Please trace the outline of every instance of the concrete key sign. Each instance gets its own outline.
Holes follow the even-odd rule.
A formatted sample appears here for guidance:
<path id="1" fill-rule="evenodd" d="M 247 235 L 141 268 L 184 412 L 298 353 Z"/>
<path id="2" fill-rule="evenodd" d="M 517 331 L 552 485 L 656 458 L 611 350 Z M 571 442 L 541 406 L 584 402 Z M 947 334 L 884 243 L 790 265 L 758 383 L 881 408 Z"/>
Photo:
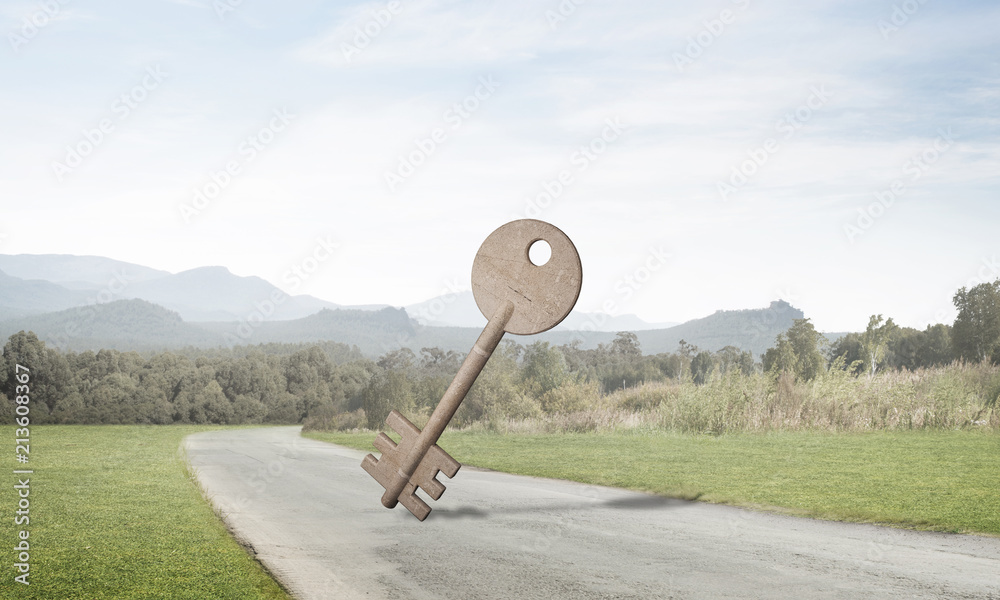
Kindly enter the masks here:
<path id="1" fill-rule="evenodd" d="M 389 509 L 400 503 L 422 522 L 432 510 L 416 493 L 418 487 L 434 500 L 438 500 L 446 489 L 435 477 L 440 472 L 453 479 L 461 465 L 437 445 L 437 441 L 505 333 L 524 335 L 540 333 L 558 325 L 570 312 L 578 299 L 582 283 L 582 267 L 576 248 L 566 234 L 551 224 L 539 220 L 525 219 L 506 223 L 489 235 L 478 251 L 472 267 L 472 288 L 477 305 L 488 321 L 484 329 L 422 431 L 395 409 L 386 417 L 386 424 L 402 437 L 398 445 L 384 433 L 379 433 L 373 444 L 382 454 L 380 459 L 368 453 L 361 466 L 385 488 L 381 503 Z M 536 242 L 546 242 L 551 250 L 549 260 L 533 262 L 528 252 Z"/>

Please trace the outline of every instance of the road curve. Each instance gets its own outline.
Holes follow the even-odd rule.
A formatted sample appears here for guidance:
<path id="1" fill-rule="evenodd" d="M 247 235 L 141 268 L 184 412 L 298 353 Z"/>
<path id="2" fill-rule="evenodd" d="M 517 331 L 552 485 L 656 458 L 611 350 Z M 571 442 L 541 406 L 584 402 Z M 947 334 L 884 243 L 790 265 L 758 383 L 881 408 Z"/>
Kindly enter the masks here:
<path id="1" fill-rule="evenodd" d="M 298 599 L 357 598 L 474 599 L 485 598 L 550 599 L 554 598 L 773 599 L 781 598 L 876 599 L 930 598 L 1000 600 L 1000 538 L 917 532 L 874 526 L 818 521 L 657 497 L 609 488 L 463 468 L 453 481 L 442 477 L 448 489 L 425 522 L 419 522 L 401 507 L 389 511 L 380 505 L 381 487 L 360 468 L 362 452 L 299 437 L 298 427 L 203 432 L 187 437 L 183 445 L 204 491 L 235 534 Z"/>

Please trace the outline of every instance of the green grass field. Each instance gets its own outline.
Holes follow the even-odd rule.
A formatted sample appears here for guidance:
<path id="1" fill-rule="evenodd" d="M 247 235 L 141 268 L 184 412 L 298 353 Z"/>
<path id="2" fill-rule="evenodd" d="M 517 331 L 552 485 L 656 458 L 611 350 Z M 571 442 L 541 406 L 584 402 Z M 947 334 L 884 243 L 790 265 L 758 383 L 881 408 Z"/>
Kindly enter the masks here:
<path id="1" fill-rule="evenodd" d="M 918 432 L 832 433 L 792 432 L 714 436 L 664 433 L 539 434 L 535 435 L 447 432 L 438 444 L 462 463 L 501 471 L 641 490 L 669 496 L 761 508 L 826 519 L 881 523 L 940 531 L 1000 534 L 1000 436 L 991 433 L 926 431 Z M 308 437 L 371 451 L 375 433 L 305 433 Z"/>
<path id="2" fill-rule="evenodd" d="M 4 461 L 8 467 L 0 496 L 3 517 L 0 529 L 4 578 L 0 582 L 0 599 L 59 599 L 286 599 L 290 598 L 231 537 L 190 478 L 178 449 L 183 436 L 213 427 L 174 426 L 32 426 L 29 465 L 16 465 L 13 455 L 14 428 L 2 428 L 11 445 Z M 13 485 L 17 483 L 11 470 L 26 467 L 36 470 L 30 477 L 30 523 L 26 528 L 13 524 L 18 500 Z M 29 587 L 14 582 L 17 531 L 29 529 L 31 574 Z"/>

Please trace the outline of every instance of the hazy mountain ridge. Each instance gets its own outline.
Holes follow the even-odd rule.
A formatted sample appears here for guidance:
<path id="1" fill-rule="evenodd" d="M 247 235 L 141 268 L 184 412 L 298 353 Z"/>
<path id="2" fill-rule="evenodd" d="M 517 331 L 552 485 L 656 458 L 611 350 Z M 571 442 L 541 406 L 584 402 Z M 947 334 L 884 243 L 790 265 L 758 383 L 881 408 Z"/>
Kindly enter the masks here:
<path id="1" fill-rule="evenodd" d="M 241 321 L 187 322 L 177 313 L 143 300 L 129 299 L 86 307 L 78 307 L 50 313 L 12 318 L 0 321 L 0 335 L 3 339 L 23 329 L 33 331 L 48 344 L 77 351 L 110 348 L 121 350 L 141 350 L 230 347 L 261 344 L 302 343 L 333 341 L 355 346 L 366 355 L 374 357 L 401 347 L 407 347 L 417 353 L 424 347 L 436 347 L 465 354 L 481 332 L 481 327 L 437 327 L 420 325 L 402 309 L 386 308 L 376 311 L 348 309 L 324 309 L 315 314 L 292 320 L 245 319 Z M 758 358 L 802 311 L 778 301 L 767 308 L 741 311 L 720 311 L 710 316 L 667 329 L 635 332 L 645 354 L 675 351 L 681 338 L 703 350 L 716 351 L 729 344 L 752 352 Z M 557 345 L 577 343 L 585 349 L 613 342 L 616 332 L 552 330 L 533 336 L 506 335 L 506 339 L 523 344 L 544 341 Z"/>
<path id="2" fill-rule="evenodd" d="M 112 281 L 122 278 L 134 282 L 145 281 L 170 275 L 169 272 L 100 256 L 87 255 L 45 254 L 34 255 L 30 254 L 6 255 L 0 253 L 0 269 L 13 277 L 30 280 L 43 280 L 58 284 L 68 289 L 100 289 L 109 285 Z"/>
<path id="3" fill-rule="evenodd" d="M 0 310 L 7 309 L 0 317 L 55 311 L 73 307 L 105 303 L 122 299 L 142 299 L 177 312 L 186 322 L 246 319 L 259 312 L 268 319 L 276 320 L 301 318 L 327 308 L 340 308 L 339 305 L 307 295 L 290 295 L 261 278 L 237 276 L 224 267 L 200 267 L 175 274 L 131 263 L 95 256 L 21 254 L 17 255 L 0 255 L 0 270 L 7 274 L 0 278 Z"/>
<path id="4" fill-rule="evenodd" d="M 50 313 L 38 314 L 0 321 L 0 335 L 5 339 L 21 330 L 32 331 L 48 345 L 64 350 L 98 350 L 102 348 L 122 350 L 153 350 L 182 347 L 188 345 L 206 347 L 221 345 L 221 338 L 193 324 L 187 323 L 175 312 L 144 300 L 132 299 L 72 308 Z"/>
<path id="5" fill-rule="evenodd" d="M 471 291 L 462 291 L 435 297 L 423 302 L 404 306 L 407 313 L 421 325 L 439 327 L 484 327 L 487 320 L 480 311 Z M 555 329 L 560 330 L 592 330 L 609 332 L 624 331 L 635 331 L 664 328 L 674 326 L 679 323 L 649 323 L 632 314 L 610 315 L 603 313 L 588 313 L 574 310 Z"/>
<path id="6" fill-rule="evenodd" d="M 0 269 L 10 277 L 0 280 L 0 319 L 16 317 L 126 299 L 142 299 L 176 312 L 187 322 L 238 321 L 263 317 L 264 321 L 300 319 L 326 309 L 382 310 L 390 305 L 343 306 L 308 295 L 290 295 L 260 277 L 235 275 L 222 266 L 199 267 L 174 274 L 161 270 L 99 256 L 54 254 L 0 255 Z M 407 313 L 421 325 L 443 327 L 481 327 L 486 323 L 470 291 L 458 291 L 405 307 Z M 669 327 L 677 323 L 648 323 L 632 314 L 614 315 L 573 311 L 557 330 L 639 331 Z"/>
<path id="7" fill-rule="evenodd" d="M 111 348 L 123 350 L 192 347 L 205 348 L 274 343 L 333 341 L 354 345 L 371 357 L 403 346 L 418 352 L 425 346 L 466 353 L 486 323 L 470 292 L 457 292 L 405 308 L 343 307 L 306 295 L 291 296 L 259 277 L 240 277 L 223 267 L 202 267 L 174 274 L 104 258 L 63 255 L 0 255 L 0 263 L 21 274 L 36 273 L 78 286 L 75 290 L 52 281 L 16 277 L 0 270 L 0 335 L 6 337 L 24 328 L 55 345 L 73 350 Z M 578 343 L 585 349 L 612 342 L 617 331 L 635 331 L 645 354 L 675 352 L 681 339 L 704 350 L 716 351 L 730 344 L 759 356 L 804 313 L 779 299 L 766 308 L 722 311 L 674 326 L 654 329 L 633 315 L 609 315 L 572 312 L 562 326 L 536 336 L 506 336 L 525 345 L 542 339 L 556 345 Z M 455 327 L 452 322 L 469 324 Z"/>
<path id="8" fill-rule="evenodd" d="M 33 279 L 29 280 L 13 276 L 0 269 L 0 318 L 12 316 L 60 310 L 85 303 L 87 295 L 84 291 L 72 290 L 48 281 Z"/>
<path id="9" fill-rule="evenodd" d="M 63 350 L 85 351 L 104 348 L 122 350 L 162 350 L 188 347 L 211 348 L 276 343 L 293 343 L 333 341 L 356 345 L 366 354 L 374 356 L 399 347 L 399 340 L 415 339 L 413 325 L 403 310 L 389 308 L 376 311 L 341 309 L 334 310 L 324 309 L 313 315 L 291 321 L 185 322 L 178 313 L 140 299 L 128 299 L 90 306 L 77 307 L 50 313 L 31 315 L 0 321 L 0 338 L 5 339 L 21 330 L 32 331 L 45 343 Z"/>
<path id="10" fill-rule="evenodd" d="M 717 351 L 729 344 L 754 353 L 755 358 L 759 358 L 767 349 L 773 346 L 777 335 L 791 327 L 796 319 L 805 318 L 804 312 L 781 300 L 776 300 L 765 309 L 720 310 L 704 318 L 692 320 L 668 329 L 651 332 L 641 332 L 637 333 L 645 351 L 649 353 L 669 352 L 676 350 L 680 339 L 697 346 L 702 350 Z"/>
<path id="11" fill-rule="evenodd" d="M 147 281 L 129 283 L 121 293 L 121 297 L 144 299 L 178 312 L 187 321 L 223 321 L 244 319 L 257 312 L 270 319 L 279 320 L 298 319 L 322 310 L 340 306 L 308 295 L 289 295 L 263 279 L 255 276 L 237 276 L 224 267 L 215 266 L 197 268 Z"/>
<path id="12" fill-rule="evenodd" d="M 245 321 L 240 323 L 226 322 L 201 323 L 197 325 L 220 336 L 227 345 L 270 343 L 295 343 L 325 341 L 334 341 L 359 347 L 363 353 L 375 356 L 404 345 L 399 342 L 416 337 L 413 323 L 403 309 L 385 308 L 377 311 L 370 311 L 354 309 L 324 309 L 314 314 L 296 320 L 253 322 Z"/>

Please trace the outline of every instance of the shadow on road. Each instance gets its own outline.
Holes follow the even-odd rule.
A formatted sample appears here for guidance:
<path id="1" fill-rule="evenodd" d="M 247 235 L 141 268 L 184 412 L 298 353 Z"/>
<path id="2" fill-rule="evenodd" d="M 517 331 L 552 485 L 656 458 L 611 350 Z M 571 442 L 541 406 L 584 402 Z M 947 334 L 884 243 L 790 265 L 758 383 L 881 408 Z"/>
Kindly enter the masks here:
<path id="1" fill-rule="evenodd" d="M 473 506 L 463 506 L 455 509 L 441 508 L 435 508 L 427 519 L 460 519 L 464 518 L 485 519 L 493 515 L 530 514 L 534 513 L 574 511 L 586 511 L 606 509 L 627 510 L 651 510 L 674 509 L 692 504 L 694 500 L 685 500 L 652 495 L 638 495 L 611 499 L 604 501 L 582 502 L 555 502 L 522 506 L 514 506 L 500 509 L 488 510 Z"/>

